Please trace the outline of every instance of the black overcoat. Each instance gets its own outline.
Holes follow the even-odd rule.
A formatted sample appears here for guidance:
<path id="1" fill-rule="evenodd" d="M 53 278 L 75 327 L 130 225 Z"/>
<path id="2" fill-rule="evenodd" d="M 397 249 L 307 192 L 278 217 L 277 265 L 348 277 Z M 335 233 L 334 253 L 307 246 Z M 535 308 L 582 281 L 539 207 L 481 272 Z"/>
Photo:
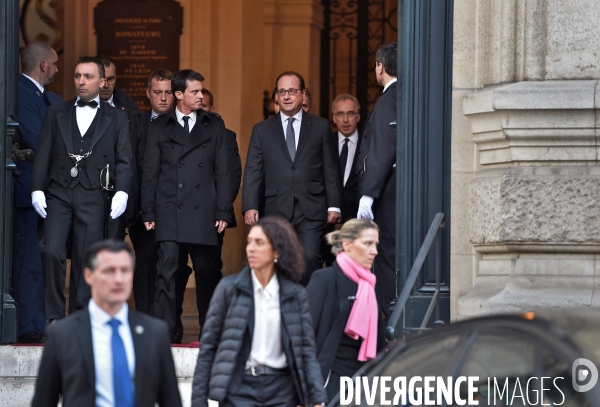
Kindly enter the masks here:
<path id="1" fill-rule="evenodd" d="M 156 222 L 156 241 L 173 241 L 184 243 L 218 245 L 217 230 L 215 226 L 215 220 L 232 221 L 232 199 L 224 124 L 221 118 L 215 114 L 198 109 L 195 124 L 190 134 L 186 133 L 176 119 L 175 107 L 170 111 L 151 122 L 149 126 L 144 161 L 142 189 L 142 218 L 144 222 Z"/>

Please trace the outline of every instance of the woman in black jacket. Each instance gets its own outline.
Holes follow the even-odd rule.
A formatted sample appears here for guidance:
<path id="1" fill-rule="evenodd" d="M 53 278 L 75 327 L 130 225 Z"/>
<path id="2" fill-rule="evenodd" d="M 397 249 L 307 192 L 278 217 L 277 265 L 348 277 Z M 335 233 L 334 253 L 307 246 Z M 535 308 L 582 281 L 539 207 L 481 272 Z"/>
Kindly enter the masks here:
<path id="1" fill-rule="evenodd" d="M 315 328 L 317 355 L 328 396 L 331 400 L 340 390 L 340 376 L 352 376 L 366 361 L 375 357 L 376 352 L 385 346 L 383 334 L 384 325 L 375 295 L 375 276 L 370 270 L 377 252 L 378 236 L 378 227 L 373 221 L 366 219 L 350 219 L 339 230 L 327 234 L 327 240 L 336 256 L 336 260 L 331 267 L 316 271 L 312 276 L 307 289 L 313 323 Z"/>
<path id="2" fill-rule="evenodd" d="M 327 401 L 316 353 L 313 331 L 306 292 L 298 283 L 304 269 L 301 246 L 291 225 L 280 217 L 264 217 L 249 230 L 246 249 L 249 267 L 244 268 L 239 274 L 223 278 L 214 292 L 200 341 L 200 349 L 193 382 L 192 407 L 206 407 L 209 399 L 219 402 L 221 407 L 268 406 L 279 407 L 314 406 L 323 405 Z"/>

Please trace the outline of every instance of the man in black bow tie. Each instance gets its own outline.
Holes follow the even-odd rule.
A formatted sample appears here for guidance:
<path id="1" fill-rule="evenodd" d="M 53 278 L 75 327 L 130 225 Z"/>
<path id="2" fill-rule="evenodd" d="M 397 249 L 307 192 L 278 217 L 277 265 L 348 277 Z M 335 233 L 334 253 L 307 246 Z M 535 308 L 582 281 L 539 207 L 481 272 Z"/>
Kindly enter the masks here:
<path id="1" fill-rule="evenodd" d="M 33 168 L 31 184 L 32 206 L 44 220 L 43 240 L 40 244 L 46 287 L 46 318 L 51 322 L 65 315 L 65 298 L 62 292 L 65 286 L 67 241 L 72 232 L 71 267 L 69 297 L 69 312 L 86 307 L 90 297 L 90 288 L 83 280 L 83 256 L 89 246 L 103 238 L 108 193 L 113 195 L 110 210 L 110 217 L 115 220 L 125 211 L 132 180 L 130 140 L 127 114 L 104 103 L 100 104 L 99 91 L 105 80 L 104 66 L 94 57 L 81 57 L 75 69 L 74 81 L 78 98 L 49 107 L 39 136 Z"/>

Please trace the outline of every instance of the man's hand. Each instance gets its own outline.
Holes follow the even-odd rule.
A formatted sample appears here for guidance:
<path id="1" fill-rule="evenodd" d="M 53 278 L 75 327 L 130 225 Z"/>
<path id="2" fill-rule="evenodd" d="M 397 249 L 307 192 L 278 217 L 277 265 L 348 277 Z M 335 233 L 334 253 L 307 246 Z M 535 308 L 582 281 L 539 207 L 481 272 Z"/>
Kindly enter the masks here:
<path id="1" fill-rule="evenodd" d="M 215 224 L 215 227 L 219 228 L 217 229 L 218 233 L 220 233 L 224 231 L 228 224 L 229 223 L 223 220 L 217 220 Z"/>
<path id="2" fill-rule="evenodd" d="M 257 210 L 252 209 L 247 211 L 246 211 L 244 216 L 245 222 L 246 225 L 251 226 L 255 224 L 258 220 L 259 218 L 259 214 Z"/>
<path id="3" fill-rule="evenodd" d="M 128 194 L 122 191 L 117 191 L 114 196 L 111 203 L 111 211 L 110 215 L 112 219 L 116 219 L 124 213 L 127 206 Z"/>
<path id="4" fill-rule="evenodd" d="M 155 222 L 153 221 L 151 222 L 144 222 L 144 225 L 147 231 L 152 230 L 150 229 L 155 229 Z"/>
<path id="5" fill-rule="evenodd" d="M 363 195 L 360 200 L 359 202 L 359 206 L 357 216 L 358 219 L 365 218 L 373 221 L 374 217 L 372 212 L 373 198 L 368 196 Z"/>
<path id="6" fill-rule="evenodd" d="M 327 224 L 335 224 L 340 222 L 341 220 L 341 213 L 334 211 L 329 211 L 328 214 Z"/>
<path id="7" fill-rule="evenodd" d="M 37 213 L 43 218 L 46 218 L 47 214 L 45 210 L 47 207 L 44 191 L 39 191 L 35 191 L 31 193 L 32 201 L 32 205 Z"/>

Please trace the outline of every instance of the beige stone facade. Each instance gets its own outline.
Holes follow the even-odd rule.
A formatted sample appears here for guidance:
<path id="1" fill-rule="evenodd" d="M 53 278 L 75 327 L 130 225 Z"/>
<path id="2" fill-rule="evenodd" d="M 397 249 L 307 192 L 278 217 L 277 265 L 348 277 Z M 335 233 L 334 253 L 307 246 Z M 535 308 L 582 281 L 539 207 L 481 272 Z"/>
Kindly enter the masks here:
<path id="1" fill-rule="evenodd" d="M 474 315 L 547 307 L 599 307 L 598 278 L 600 274 L 600 208 L 599 130 L 600 28 L 596 22 L 600 13 L 600 3 L 592 0 L 561 1 L 557 0 L 455 0 L 454 43 L 452 157 L 452 230 L 451 265 L 452 319 L 458 319 Z"/>

